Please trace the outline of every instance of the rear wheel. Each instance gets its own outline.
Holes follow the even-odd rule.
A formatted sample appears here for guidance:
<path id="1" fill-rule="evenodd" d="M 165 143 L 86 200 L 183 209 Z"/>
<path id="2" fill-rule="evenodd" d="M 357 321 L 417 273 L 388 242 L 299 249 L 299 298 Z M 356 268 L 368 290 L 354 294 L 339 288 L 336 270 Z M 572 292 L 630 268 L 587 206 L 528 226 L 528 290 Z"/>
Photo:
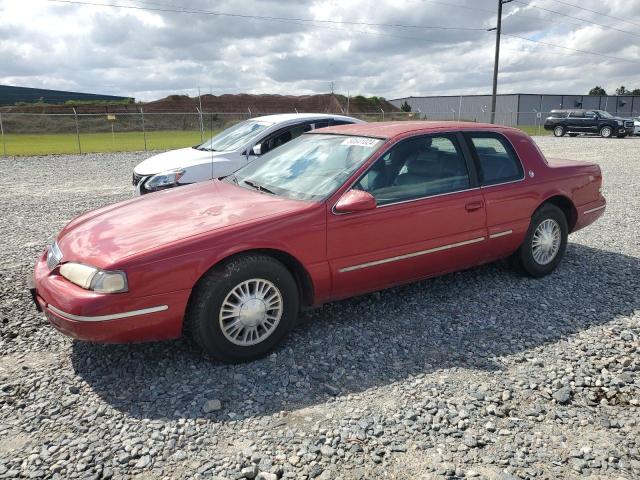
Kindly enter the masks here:
<path id="1" fill-rule="evenodd" d="M 224 264 L 209 271 L 196 286 L 185 317 L 185 330 L 201 348 L 220 360 L 227 362 L 239 362 L 251 360 L 265 355 L 283 340 L 294 325 L 299 311 L 299 296 L 296 281 L 286 267 L 272 257 L 261 255 L 249 255 L 235 258 Z"/>
<path id="2" fill-rule="evenodd" d="M 600 130 L 600 136 L 604 138 L 610 138 L 612 135 L 612 128 L 608 126 L 603 126 Z"/>
<path id="3" fill-rule="evenodd" d="M 533 214 L 527 234 L 523 243 L 513 256 L 511 260 L 518 268 L 530 276 L 537 278 L 544 276 L 552 272 L 557 266 L 565 253 L 568 236 L 568 227 L 567 220 L 561 209 L 552 204 L 544 204 Z"/>
<path id="4" fill-rule="evenodd" d="M 565 132 L 565 131 L 564 127 L 560 126 L 556 126 L 553 131 L 555 137 L 560 137 L 564 136 Z"/>

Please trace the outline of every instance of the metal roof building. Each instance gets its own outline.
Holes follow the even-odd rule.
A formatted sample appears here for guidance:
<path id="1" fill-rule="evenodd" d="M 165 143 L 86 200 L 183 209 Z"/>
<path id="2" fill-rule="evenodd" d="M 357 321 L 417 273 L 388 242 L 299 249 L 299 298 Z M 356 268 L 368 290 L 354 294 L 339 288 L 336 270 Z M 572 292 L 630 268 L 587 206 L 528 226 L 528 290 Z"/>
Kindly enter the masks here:
<path id="1" fill-rule="evenodd" d="M 496 123 L 508 125 L 538 125 L 547 116 L 549 111 L 555 109 L 568 109 L 577 108 L 605 110 L 615 115 L 626 117 L 636 116 L 640 115 L 640 96 L 612 96 L 578 95 L 522 94 L 502 94 L 497 96 L 496 103 Z M 407 97 L 390 100 L 391 103 L 399 107 L 406 101 L 411 107 L 413 112 L 418 112 L 428 119 L 457 119 L 482 122 L 490 122 L 490 115 L 491 95 L 460 95 L 456 96 L 441 96 Z"/>
<path id="2" fill-rule="evenodd" d="M 32 103 L 36 103 L 61 104 L 67 101 L 90 101 L 121 102 L 125 101 L 130 102 L 134 102 L 134 98 L 117 96 L 74 92 L 33 88 L 12 86 L 4 85 L 0 85 L 0 105 L 14 105 L 19 102 Z"/>

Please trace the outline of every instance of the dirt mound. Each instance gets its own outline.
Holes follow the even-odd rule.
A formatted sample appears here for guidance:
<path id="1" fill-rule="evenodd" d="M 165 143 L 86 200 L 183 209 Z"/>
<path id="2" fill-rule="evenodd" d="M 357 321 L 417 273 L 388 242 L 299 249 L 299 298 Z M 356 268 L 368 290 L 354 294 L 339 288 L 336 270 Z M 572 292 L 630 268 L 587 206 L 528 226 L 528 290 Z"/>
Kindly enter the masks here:
<path id="1" fill-rule="evenodd" d="M 252 115 L 274 113 L 310 112 L 331 113 L 347 113 L 347 108 L 350 113 L 380 113 L 380 108 L 387 112 L 395 112 L 399 109 L 382 98 L 373 97 L 369 98 L 361 97 L 347 98 L 341 95 L 327 94 L 305 95 L 299 96 L 264 94 L 260 95 L 246 94 L 226 94 L 218 96 L 205 94 L 201 97 L 203 111 L 230 113 L 248 113 Z M 198 97 L 193 97 L 173 95 L 166 98 L 144 104 L 145 111 L 153 112 L 168 111 L 192 111 L 200 107 Z"/>
<path id="2" fill-rule="evenodd" d="M 202 109 L 207 112 L 249 114 L 253 116 L 261 114 L 300 112 L 358 114 L 389 112 L 398 112 L 398 108 L 380 97 L 365 97 L 359 96 L 348 98 L 342 95 L 327 94 L 305 95 L 299 96 L 264 94 L 260 95 L 246 94 L 226 94 L 217 96 L 208 94 L 201 97 Z M 169 112 L 196 112 L 200 104 L 198 97 L 191 97 L 184 95 L 172 95 L 165 98 L 145 103 L 129 104 L 76 105 L 76 111 L 80 114 L 118 113 L 137 112 L 141 108 L 146 112 L 152 113 Z M 42 113 L 73 113 L 73 107 L 69 105 L 29 105 L 25 106 L 0 107 L 1 112 Z"/>

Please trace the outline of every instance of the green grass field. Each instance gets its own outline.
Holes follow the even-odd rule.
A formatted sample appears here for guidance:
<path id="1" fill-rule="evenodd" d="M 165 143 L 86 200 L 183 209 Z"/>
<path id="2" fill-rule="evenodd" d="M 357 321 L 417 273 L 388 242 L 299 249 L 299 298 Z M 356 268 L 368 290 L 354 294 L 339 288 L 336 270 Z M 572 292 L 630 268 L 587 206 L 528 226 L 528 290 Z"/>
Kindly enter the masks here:
<path id="1" fill-rule="evenodd" d="M 6 155 L 11 156 L 62 154 L 79 153 L 76 134 L 4 134 L 4 146 L 0 144 L 0 156 L 6 150 Z M 127 151 L 141 151 L 145 149 L 144 138 L 142 132 L 120 132 L 115 134 L 107 133 L 89 133 L 80 135 L 80 144 L 83 153 Z M 201 135 L 199 131 L 152 131 L 146 133 L 146 150 L 155 150 L 172 149 L 201 144 Z M 205 140 L 218 131 L 206 133 Z"/>
<path id="2" fill-rule="evenodd" d="M 549 135 L 553 133 L 550 131 L 545 130 L 541 125 L 540 127 L 534 126 L 520 126 L 516 128 L 518 128 L 525 132 L 526 133 L 532 136 L 541 135 Z"/>
<path id="3" fill-rule="evenodd" d="M 70 154 L 79 153 L 76 134 L 4 134 L 4 145 L 0 145 L 0 155 L 6 152 L 6 156 L 46 155 L 53 154 Z M 145 149 L 143 132 L 120 132 L 115 134 L 107 133 L 84 133 L 80 135 L 81 148 L 83 153 L 130 151 L 141 151 Z M 166 150 L 196 145 L 201 143 L 201 136 L 199 131 L 151 131 L 146 133 L 146 150 Z M 522 130 L 531 135 L 547 135 L 551 133 L 536 127 L 521 126 Z M 206 133 L 205 140 L 218 132 L 216 131 Z"/>

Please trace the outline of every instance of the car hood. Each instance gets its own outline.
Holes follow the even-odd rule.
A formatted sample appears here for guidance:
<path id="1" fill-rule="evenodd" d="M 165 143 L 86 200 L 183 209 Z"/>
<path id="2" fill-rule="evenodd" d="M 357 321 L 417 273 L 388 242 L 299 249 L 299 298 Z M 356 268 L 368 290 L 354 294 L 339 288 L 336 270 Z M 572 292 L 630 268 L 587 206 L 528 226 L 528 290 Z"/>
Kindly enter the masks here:
<path id="1" fill-rule="evenodd" d="M 57 240 L 65 261 L 75 261 L 103 268 L 110 268 L 128 258 L 145 254 L 169 245 L 175 246 L 186 240 L 240 224 L 247 224 L 271 217 L 312 208 L 312 203 L 282 198 L 218 181 L 211 181 L 159 192 L 115 204 L 83 214 L 72 221 L 60 233 Z"/>
<path id="2" fill-rule="evenodd" d="M 146 176 L 160 173 L 166 171 L 189 167 L 218 160 L 220 161 L 225 158 L 225 155 L 238 154 L 233 152 L 214 152 L 201 150 L 191 147 L 187 147 L 162 153 L 151 157 L 141 162 L 134 168 L 134 172 L 138 175 Z"/>

